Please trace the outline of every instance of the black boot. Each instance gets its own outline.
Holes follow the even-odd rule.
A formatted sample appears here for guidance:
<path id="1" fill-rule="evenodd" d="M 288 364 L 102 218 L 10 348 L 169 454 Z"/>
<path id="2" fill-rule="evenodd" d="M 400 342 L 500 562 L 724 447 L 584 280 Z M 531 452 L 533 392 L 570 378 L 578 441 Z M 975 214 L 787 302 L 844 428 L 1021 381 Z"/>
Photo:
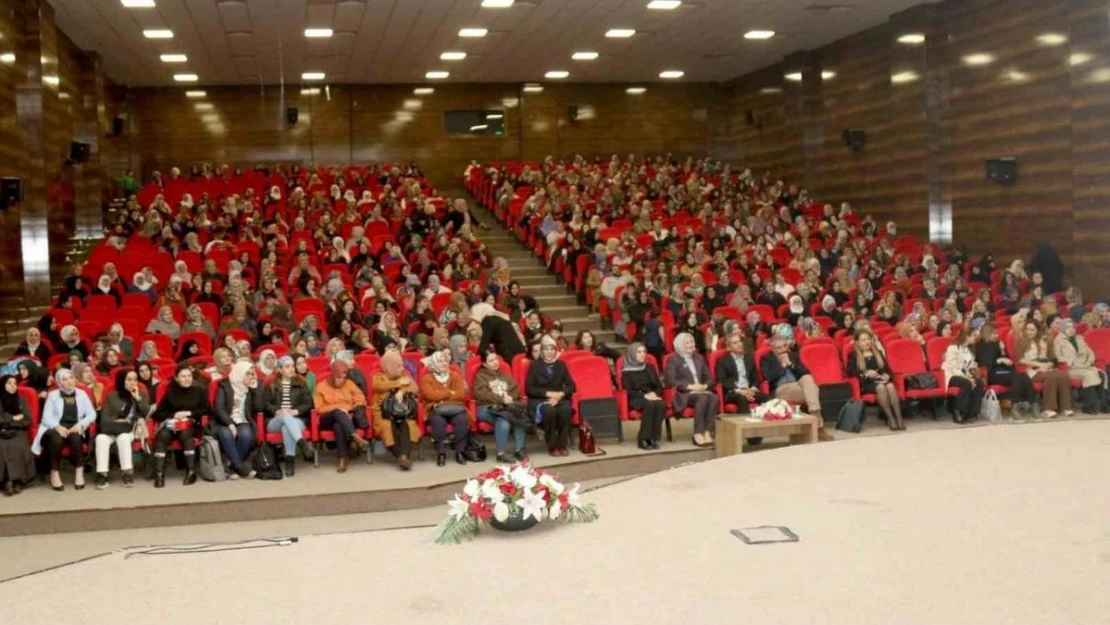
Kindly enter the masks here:
<path id="1" fill-rule="evenodd" d="M 284 471 L 286 477 L 290 477 L 294 476 L 295 472 L 295 458 L 292 456 L 286 456 L 285 460 L 285 464 Z"/>
<path id="2" fill-rule="evenodd" d="M 154 472 L 155 488 L 163 488 L 165 485 L 165 474 L 166 456 L 154 456 Z"/>
<path id="3" fill-rule="evenodd" d="M 197 480 L 196 463 L 196 453 L 185 453 L 186 470 L 186 474 L 183 481 L 183 485 L 187 486 L 195 484 Z"/>
<path id="4" fill-rule="evenodd" d="M 965 421 L 964 417 L 959 410 L 953 410 L 953 421 L 958 424 L 963 424 Z"/>
<path id="5" fill-rule="evenodd" d="M 297 442 L 297 446 L 301 451 L 303 459 L 307 462 L 313 462 L 315 459 L 315 451 L 310 443 L 306 439 L 302 439 Z"/>

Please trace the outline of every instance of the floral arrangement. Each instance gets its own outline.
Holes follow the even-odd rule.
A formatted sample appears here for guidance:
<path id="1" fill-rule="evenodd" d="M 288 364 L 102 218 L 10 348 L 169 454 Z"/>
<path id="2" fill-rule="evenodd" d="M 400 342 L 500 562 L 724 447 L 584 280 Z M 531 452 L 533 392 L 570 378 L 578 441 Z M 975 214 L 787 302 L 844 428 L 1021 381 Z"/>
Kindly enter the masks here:
<path id="1" fill-rule="evenodd" d="M 779 399 L 772 399 L 761 404 L 751 412 L 753 419 L 769 421 L 783 421 L 792 419 L 794 416 L 793 408 L 786 401 Z"/>
<path id="2" fill-rule="evenodd" d="M 534 524 L 546 519 L 565 522 L 591 522 L 599 518 L 594 504 L 582 504 L 579 493 L 580 485 L 576 483 L 569 489 L 557 480 L 553 474 L 533 467 L 526 461 L 497 467 L 467 481 L 462 492 L 449 501 L 449 516 L 436 527 L 433 536 L 435 542 L 441 544 L 460 543 L 465 540 L 471 540 L 479 534 L 481 523 L 505 523 L 512 516 Z"/>

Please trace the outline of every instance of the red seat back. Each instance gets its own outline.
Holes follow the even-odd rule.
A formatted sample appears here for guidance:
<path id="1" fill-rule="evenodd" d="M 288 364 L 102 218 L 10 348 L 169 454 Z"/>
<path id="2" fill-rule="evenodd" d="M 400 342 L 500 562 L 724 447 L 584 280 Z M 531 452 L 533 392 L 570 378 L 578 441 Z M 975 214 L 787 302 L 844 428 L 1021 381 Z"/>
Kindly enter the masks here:
<path id="1" fill-rule="evenodd" d="M 933 370 L 937 370 L 941 369 L 944 359 L 945 352 L 952 341 L 952 337 L 933 337 L 928 340 L 926 344 L 926 350 L 929 368 Z"/>
<path id="2" fill-rule="evenodd" d="M 800 353 L 801 361 L 809 370 L 818 384 L 840 383 L 846 381 L 840 362 L 836 346 L 828 343 L 809 343 L 801 348 Z"/>

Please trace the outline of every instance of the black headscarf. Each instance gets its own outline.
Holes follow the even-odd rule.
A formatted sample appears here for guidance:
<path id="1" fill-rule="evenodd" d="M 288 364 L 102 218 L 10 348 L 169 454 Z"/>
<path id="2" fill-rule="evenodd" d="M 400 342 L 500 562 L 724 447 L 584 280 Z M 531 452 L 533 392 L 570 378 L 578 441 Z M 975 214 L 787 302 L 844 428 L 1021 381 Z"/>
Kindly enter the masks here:
<path id="1" fill-rule="evenodd" d="M 20 403 L 20 396 L 18 392 L 14 393 L 8 393 L 6 387 L 8 380 L 16 377 L 11 375 L 0 377 L 0 410 L 9 415 L 22 414 L 22 409 Z"/>
<path id="2" fill-rule="evenodd" d="M 126 388 L 126 379 L 128 374 L 132 372 L 132 369 L 121 369 L 116 372 L 115 382 L 116 393 L 121 400 L 123 405 L 121 411 L 121 415 L 128 415 L 131 411 L 134 400 L 131 394 Z"/>
<path id="3" fill-rule="evenodd" d="M 34 361 L 26 358 L 17 365 L 17 371 L 19 366 L 25 366 L 28 371 L 27 385 L 34 389 L 37 392 L 47 391 L 49 383 L 49 375 L 47 370 Z"/>
<path id="4" fill-rule="evenodd" d="M 37 324 L 42 339 L 49 341 L 53 349 L 57 349 L 61 344 L 62 340 L 57 330 L 51 329 L 52 322 L 56 319 L 50 314 L 44 314 L 40 319 Z"/>

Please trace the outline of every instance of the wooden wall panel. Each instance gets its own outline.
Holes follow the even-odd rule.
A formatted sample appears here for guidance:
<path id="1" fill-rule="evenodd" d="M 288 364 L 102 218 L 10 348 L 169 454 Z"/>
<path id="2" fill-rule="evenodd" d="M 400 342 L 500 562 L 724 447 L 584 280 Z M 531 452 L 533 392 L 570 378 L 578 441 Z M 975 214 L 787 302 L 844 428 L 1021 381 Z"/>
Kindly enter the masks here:
<path id="1" fill-rule="evenodd" d="M 24 134 L 19 124 L 17 113 L 17 91 L 22 78 L 20 74 L 23 60 L 18 58 L 12 63 L 0 63 L 0 175 L 27 178 L 27 156 L 24 148 Z M 0 212 L 0 297 L 13 297 L 22 293 L 23 263 L 21 251 L 21 207 L 14 206 Z M 22 51 L 18 44 L 21 34 L 21 18 L 14 5 L 0 5 L 0 53 L 11 53 L 19 56 Z"/>

